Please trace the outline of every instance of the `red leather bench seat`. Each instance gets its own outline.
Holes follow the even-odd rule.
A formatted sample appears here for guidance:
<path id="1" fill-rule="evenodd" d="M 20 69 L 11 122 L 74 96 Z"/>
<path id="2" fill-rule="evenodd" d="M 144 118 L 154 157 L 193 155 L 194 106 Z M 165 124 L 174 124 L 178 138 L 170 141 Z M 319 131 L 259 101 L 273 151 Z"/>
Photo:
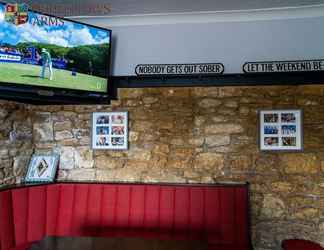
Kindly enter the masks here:
<path id="1" fill-rule="evenodd" d="M 283 250 L 324 250 L 324 248 L 322 247 L 318 244 L 314 242 L 308 240 L 298 239 L 287 239 L 282 242 L 282 244 Z"/>
<path id="2" fill-rule="evenodd" d="M 241 250 L 250 249 L 250 243 L 248 227 L 248 185 L 201 185 L 197 186 L 189 185 L 107 184 L 72 184 L 62 183 L 18 188 L 0 192 L 0 250 L 19 249 L 24 249 L 33 242 L 41 239 L 45 236 L 83 236 L 136 237 L 186 239 L 207 239 L 210 244 L 210 249 L 225 250 Z"/>

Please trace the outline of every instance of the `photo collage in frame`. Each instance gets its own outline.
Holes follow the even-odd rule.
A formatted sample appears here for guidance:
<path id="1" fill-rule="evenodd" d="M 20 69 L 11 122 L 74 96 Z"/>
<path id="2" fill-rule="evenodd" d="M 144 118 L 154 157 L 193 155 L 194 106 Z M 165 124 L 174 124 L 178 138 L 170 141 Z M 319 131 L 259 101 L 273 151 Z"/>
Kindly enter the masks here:
<path id="1" fill-rule="evenodd" d="M 128 148 L 128 112 L 97 112 L 93 113 L 92 138 L 92 149 L 109 149 L 124 150 Z"/>
<path id="2" fill-rule="evenodd" d="M 268 110 L 264 111 L 260 111 L 260 150 L 287 150 L 298 151 L 302 150 L 302 128 L 301 124 L 302 116 L 301 110 Z"/>

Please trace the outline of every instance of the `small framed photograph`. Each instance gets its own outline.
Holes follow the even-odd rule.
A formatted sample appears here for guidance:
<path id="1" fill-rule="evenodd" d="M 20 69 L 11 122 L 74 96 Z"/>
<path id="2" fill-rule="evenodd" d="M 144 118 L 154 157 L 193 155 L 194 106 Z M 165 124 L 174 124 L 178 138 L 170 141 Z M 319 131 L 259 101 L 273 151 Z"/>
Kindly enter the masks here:
<path id="1" fill-rule="evenodd" d="M 94 112 L 92 119 L 92 149 L 105 149 L 126 150 L 128 147 L 128 112 Z"/>
<path id="2" fill-rule="evenodd" d="M 283 151 L 301 151 L 303 148 L 302 114 L 302 110 L 263 110 L 259 111 L 260 119 L 260 149 L 264 151 L 282 150 Z"/>
<path id="3" fill-rule="evenodd" d="M 33 155 L 30 161 L 26 177 L 25 178 L 25 182 L 53 182 L 55 177 L 58 164 L 59 160 L 59 155 L 55 154 L 51 154 L 53 155 Z"/>

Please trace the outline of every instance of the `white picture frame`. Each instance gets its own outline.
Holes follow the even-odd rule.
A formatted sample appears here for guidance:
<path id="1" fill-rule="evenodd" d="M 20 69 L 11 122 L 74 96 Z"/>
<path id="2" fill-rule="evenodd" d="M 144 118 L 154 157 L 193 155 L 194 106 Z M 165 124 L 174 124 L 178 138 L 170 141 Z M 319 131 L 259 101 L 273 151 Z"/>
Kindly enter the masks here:
<path id="1" fill-rule="evenodd" d="M 49 154 L 34 154 L 31 159 L 29 165 L 25 180 L 26 183 L 31 182 L 53 182 L 55 178 L 59 160 L 59 155 L 55 154 L 47 155 Z"/>
<path id="2" fill-rule="evenodd" d="M 286 110 L 263 110 L 259 111 L 259 126 L 260 124 L 259 138 L 260 150 L 265 151 L 303 151 L 303 138 L 302 115 L 302 111 L 298 109 L 288 109 Z"/>
<path id="3" fill-rule="evenodd" d="M 94 112 L 92 116 L 92 149 L 101 149 L 124 150 L 128 150 L 128 112 Z"/>

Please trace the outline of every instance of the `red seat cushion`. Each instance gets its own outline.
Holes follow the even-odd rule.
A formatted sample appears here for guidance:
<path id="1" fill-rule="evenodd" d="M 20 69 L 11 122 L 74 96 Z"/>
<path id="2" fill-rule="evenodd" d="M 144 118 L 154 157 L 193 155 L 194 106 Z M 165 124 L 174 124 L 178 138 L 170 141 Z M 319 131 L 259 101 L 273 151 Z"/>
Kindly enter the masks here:
<path id="1" fill-rule="evenodd" d="M 324 248 L 322 247 L 318 244 L 311 241 L 299 239 L 291 239 L 287 240 L 284 240 L 282 244 L 284 250 L 324 250 Z"/>

